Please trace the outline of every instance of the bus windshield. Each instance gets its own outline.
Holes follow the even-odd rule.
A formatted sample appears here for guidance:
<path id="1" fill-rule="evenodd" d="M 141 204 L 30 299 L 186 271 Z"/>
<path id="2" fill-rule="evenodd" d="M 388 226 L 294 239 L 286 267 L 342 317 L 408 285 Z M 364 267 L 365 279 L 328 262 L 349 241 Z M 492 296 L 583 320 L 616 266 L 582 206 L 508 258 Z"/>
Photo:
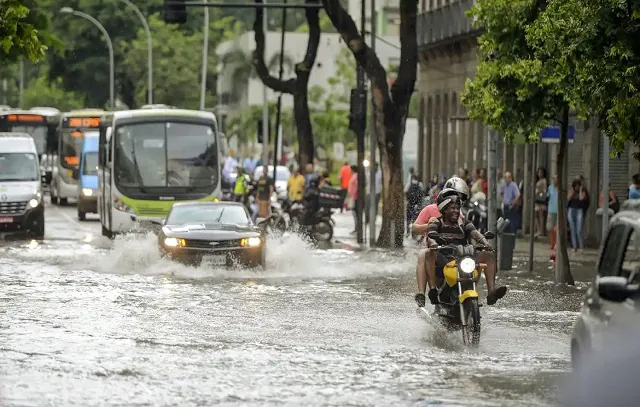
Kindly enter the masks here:
<path id="1" fill-rule="evenodd" d="M 46 153 L 48 128 L 46 124 L 26 124 L 22 123 L 11 126 L 10 131 L 15 132 L 21 132 L 28 133 L 34 140 L 38 154 L 41 155 Z"/>
<path id="2" fill-rule="evenodd" d="M 82 150 L 82 146 L 84 134 L 83 132 L 76 129 L 63 129 L 61 133 L 60 156 L 60 163 L 65 168 L 73 169 L 78 168 L 79 162 L 79 155 Z"/>
<path id="3" fill-rule="evenodd" d="M 147 122 L 127 124 L 116 127 L 114 143 L 114 178 L 117 186 L 135 188 L 187 188 L 190 192 L 201 188 L 209 188 L 217 184 L 219 167 L 216 139 L 213 126 L 204 124 L 179 122 Z"/>
<path id="4" fill-rule="evenodd" d="M 84 160 L 82 172 L 83 175 L 98 175 L 98 152 L 86 152 L 84 155 Z"/>

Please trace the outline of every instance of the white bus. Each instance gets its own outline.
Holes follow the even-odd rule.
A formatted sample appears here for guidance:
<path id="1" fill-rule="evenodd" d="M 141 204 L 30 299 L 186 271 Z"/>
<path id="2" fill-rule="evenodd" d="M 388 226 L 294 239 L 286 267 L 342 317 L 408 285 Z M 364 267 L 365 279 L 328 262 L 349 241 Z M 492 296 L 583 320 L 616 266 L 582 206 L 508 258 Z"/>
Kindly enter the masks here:
<path id="1" fill-rule="evenodd" d="M 120 111 L 106 114 L 101 118 L 99 147 L 98 194 L 98 211 L 101 221 L 103 235 L 112 238 L 114 234 L 128 232 L 140 221 L 158 221 L 164 219 L 175 202 L 196 200 L 217 201 L 221 196 L 221 181 L 220 136 L 215 115 L 209 112 L 167 108 Z"/>

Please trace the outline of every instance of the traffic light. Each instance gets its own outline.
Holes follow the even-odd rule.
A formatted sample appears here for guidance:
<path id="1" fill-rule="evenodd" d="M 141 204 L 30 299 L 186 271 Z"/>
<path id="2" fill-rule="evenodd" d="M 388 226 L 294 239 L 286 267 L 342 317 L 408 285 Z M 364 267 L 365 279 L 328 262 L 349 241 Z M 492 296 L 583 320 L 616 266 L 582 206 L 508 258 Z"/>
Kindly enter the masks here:
<path id="1" fill-rule="evenodd" d="M 362 132 L 366 129 L 366 92 L 358 89 L 352 89 L 350 96 L 349 128 L 351 130 L 357 133 Z"/>
<path id="2" fill-rule="evenodd" d="M 185 0 L 164 0 L 164 22 L 172 24 L 183 24 L 187 22 L 187 11 L 185 3 Z"/>

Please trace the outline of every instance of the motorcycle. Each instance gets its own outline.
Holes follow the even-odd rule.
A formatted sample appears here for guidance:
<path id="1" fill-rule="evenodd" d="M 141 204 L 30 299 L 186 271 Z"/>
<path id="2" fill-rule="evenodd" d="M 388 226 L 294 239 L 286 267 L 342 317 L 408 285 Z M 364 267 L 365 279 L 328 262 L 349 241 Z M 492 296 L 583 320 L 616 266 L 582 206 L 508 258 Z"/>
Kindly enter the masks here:
<path id="1" fill-rule="evenodd" d="M 481 233 L 487 229 L 488 210 L 486 204 L 486 199 L 478 198 L 470 201 L 466 211 L 465 216 Z"/>
<path id="2" fill-rule="evenodd" d="M 480 250 L 472 245 L 442 245 L 445 243 L 439 236 L 437 232 L 431 232 L 427 236 L 441 245 L 435 249 L 449 260 L 443 270 L 444 280 L 438 287 L 439 303 L 435 307 L 434 314 L 448 330 L 461 330 L 464 344 L 478 346 L 480 342 L 481 326 L 479 295 L 476 289 L 476 285 L 487 265 L 483 263 L 476 263 L 474 256 Z M 494 233 L 488 231 L 483 235 L 489 240 L 495 237 Z"/>
<path id="3" fill-rule="evenodd" d="M 311 225 L 301 225 L 301 231 L 309 236 L 313 240 L 317 242 L 329 242 L 333 237 L 335 222 L 332 217 L 333 211 L 327 208 L 321 208 L 315 214 Z"/>

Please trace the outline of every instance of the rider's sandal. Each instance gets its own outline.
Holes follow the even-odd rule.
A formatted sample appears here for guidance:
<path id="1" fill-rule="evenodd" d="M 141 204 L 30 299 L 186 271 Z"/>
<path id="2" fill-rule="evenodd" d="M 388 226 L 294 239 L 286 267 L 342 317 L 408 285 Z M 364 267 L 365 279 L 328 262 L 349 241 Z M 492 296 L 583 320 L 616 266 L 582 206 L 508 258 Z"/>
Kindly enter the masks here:
<path id="1" fill-rule="evenodd" d="M 415 300 L 418 305 L 418 307 L 425 307 L 426 299 L 425 295 L 421 293 L 419 293 L 415 295 Z"/>
<path id="2" fill-rule="evenodd" d="M 496 289 L 495 289 L 488 293 L 487 298 L 487 305 L 493 305 L 500 299 L 504 297 L 507 291 L 507 287 L 506 286 L 502 286 Z"/>

